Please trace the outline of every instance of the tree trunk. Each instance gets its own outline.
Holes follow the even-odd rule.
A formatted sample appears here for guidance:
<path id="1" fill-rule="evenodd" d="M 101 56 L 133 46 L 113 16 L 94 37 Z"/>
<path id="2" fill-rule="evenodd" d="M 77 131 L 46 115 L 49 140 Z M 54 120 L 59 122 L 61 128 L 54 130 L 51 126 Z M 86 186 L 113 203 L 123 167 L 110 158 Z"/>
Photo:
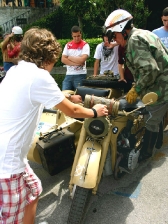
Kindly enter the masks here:
<path id="1" fill-rule="evenodd" d="M 81 30 L 82 33 L 83 31 L 83 24 L 82 17 L 80 16 L 78 16 L 78 23 Z"/>

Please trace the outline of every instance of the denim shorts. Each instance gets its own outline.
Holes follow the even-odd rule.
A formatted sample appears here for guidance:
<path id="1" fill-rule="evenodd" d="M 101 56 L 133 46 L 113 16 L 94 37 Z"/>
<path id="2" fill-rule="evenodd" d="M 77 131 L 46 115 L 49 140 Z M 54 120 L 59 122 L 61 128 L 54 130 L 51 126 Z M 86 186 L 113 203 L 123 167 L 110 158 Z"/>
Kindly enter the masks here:
<path id="1" fill-rule="evenodd" d="M 7 71 L 13 66 L 14 66 L 14 63 L 10 62 L 5 62 L 3 63 L 4 71 L 8 72 Z"/>

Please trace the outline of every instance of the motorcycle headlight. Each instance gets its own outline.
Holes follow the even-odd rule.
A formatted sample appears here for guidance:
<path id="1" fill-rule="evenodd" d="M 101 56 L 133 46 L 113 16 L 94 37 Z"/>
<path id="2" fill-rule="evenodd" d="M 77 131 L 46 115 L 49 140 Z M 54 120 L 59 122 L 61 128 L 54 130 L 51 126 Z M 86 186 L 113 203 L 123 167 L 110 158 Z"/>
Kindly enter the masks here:
<path id="1" fill-rule="evenodd" d="M 88 134 L 94 138 L 103 137 L 107 135 L 110 127 L 110 123 L 108 118 L 104 117 L 100 117 L 98 118 L 89 118 L 85 119 L 84 124 L 85 129 Z"/>

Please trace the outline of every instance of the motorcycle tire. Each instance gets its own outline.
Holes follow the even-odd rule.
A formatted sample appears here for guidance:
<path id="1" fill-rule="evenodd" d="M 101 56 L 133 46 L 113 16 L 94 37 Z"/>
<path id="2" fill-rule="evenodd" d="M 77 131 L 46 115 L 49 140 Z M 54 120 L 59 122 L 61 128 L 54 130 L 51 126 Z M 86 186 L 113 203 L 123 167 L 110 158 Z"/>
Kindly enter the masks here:
<path id="1" fill-rule="evenodd" d="M 85 86 L 99 87 L 103 88 L 107 88 L 120 89 L 124 89 L 125 85 L 125 82 L 118 82 L 118 80 L 112 80 L 114 81 L 106 80 L 94 80 L 84 79 L 86 80 L 82 80 L 82 85 Z"/>
<path id="2" fill-rule="evenodd" d="M 90 189 L 83 188 L 78 186 L 77 185 L 73 196 L 72 203 L 71 205 L 69 214 L 67 224 L 80 224 L 84 216 L 85 210 L 86 210 L 86 206 L 89 196 Z"/>

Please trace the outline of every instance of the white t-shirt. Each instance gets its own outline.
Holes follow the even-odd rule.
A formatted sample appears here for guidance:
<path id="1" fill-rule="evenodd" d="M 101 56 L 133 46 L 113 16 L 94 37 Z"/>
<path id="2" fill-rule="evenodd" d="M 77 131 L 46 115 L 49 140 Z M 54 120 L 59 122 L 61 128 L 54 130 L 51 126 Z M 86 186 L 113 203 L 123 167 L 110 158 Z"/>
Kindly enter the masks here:
<path id="1" fill-rule="evenodd" d="M 20 61 L 17 66 L 11 67 L 3 81 L 1 82 L 0 87 L 0 134 L 1 138 L 0 145 L 0 178 L 6 177 L 11 174 L 16 174 L 24 171 L 27 160 L 27 155 L 34 136 L 36 128 L 39 122 L 42 111 L 44 107 L 51 108 L 62 101 L 64 97 L 57 84 L 48 71 L 38 68 L 35 64 L 28 62 Z"/>
<path id="2" fill-rule="evenodd" d="M 104 71 L 110 70 L 113 71 L 114 75 L 115 75 L 119 74 L 118 69 L 118 46 L 115 46 L 112 51 L 110 55 L 108 57 L 104 57 L 103 52 L 103 44 L 105 42 L 103 42 L 99 44 L 98 44 L 95 51 L 94 58 L 100 60 L 100 73 L 101 75 L 105 72 Z"/>
<path id="3" fill-rule="evenodd" d="M 81 40 L 82 41 L 78 43 L 74 43 L 74 41 L 72 41 L 66 44 L 65 46 L 62 54 L 68 56 L 80 56 L 85 54 L 89 56 L 90 56 L 90 48 L 89 46 L 85 41 Z M 66 75 L 72 75 L 87 74 L 86 64 L 86 60 L 84 66 L 72 66 L 66 65 L 67 69 Z"/>

